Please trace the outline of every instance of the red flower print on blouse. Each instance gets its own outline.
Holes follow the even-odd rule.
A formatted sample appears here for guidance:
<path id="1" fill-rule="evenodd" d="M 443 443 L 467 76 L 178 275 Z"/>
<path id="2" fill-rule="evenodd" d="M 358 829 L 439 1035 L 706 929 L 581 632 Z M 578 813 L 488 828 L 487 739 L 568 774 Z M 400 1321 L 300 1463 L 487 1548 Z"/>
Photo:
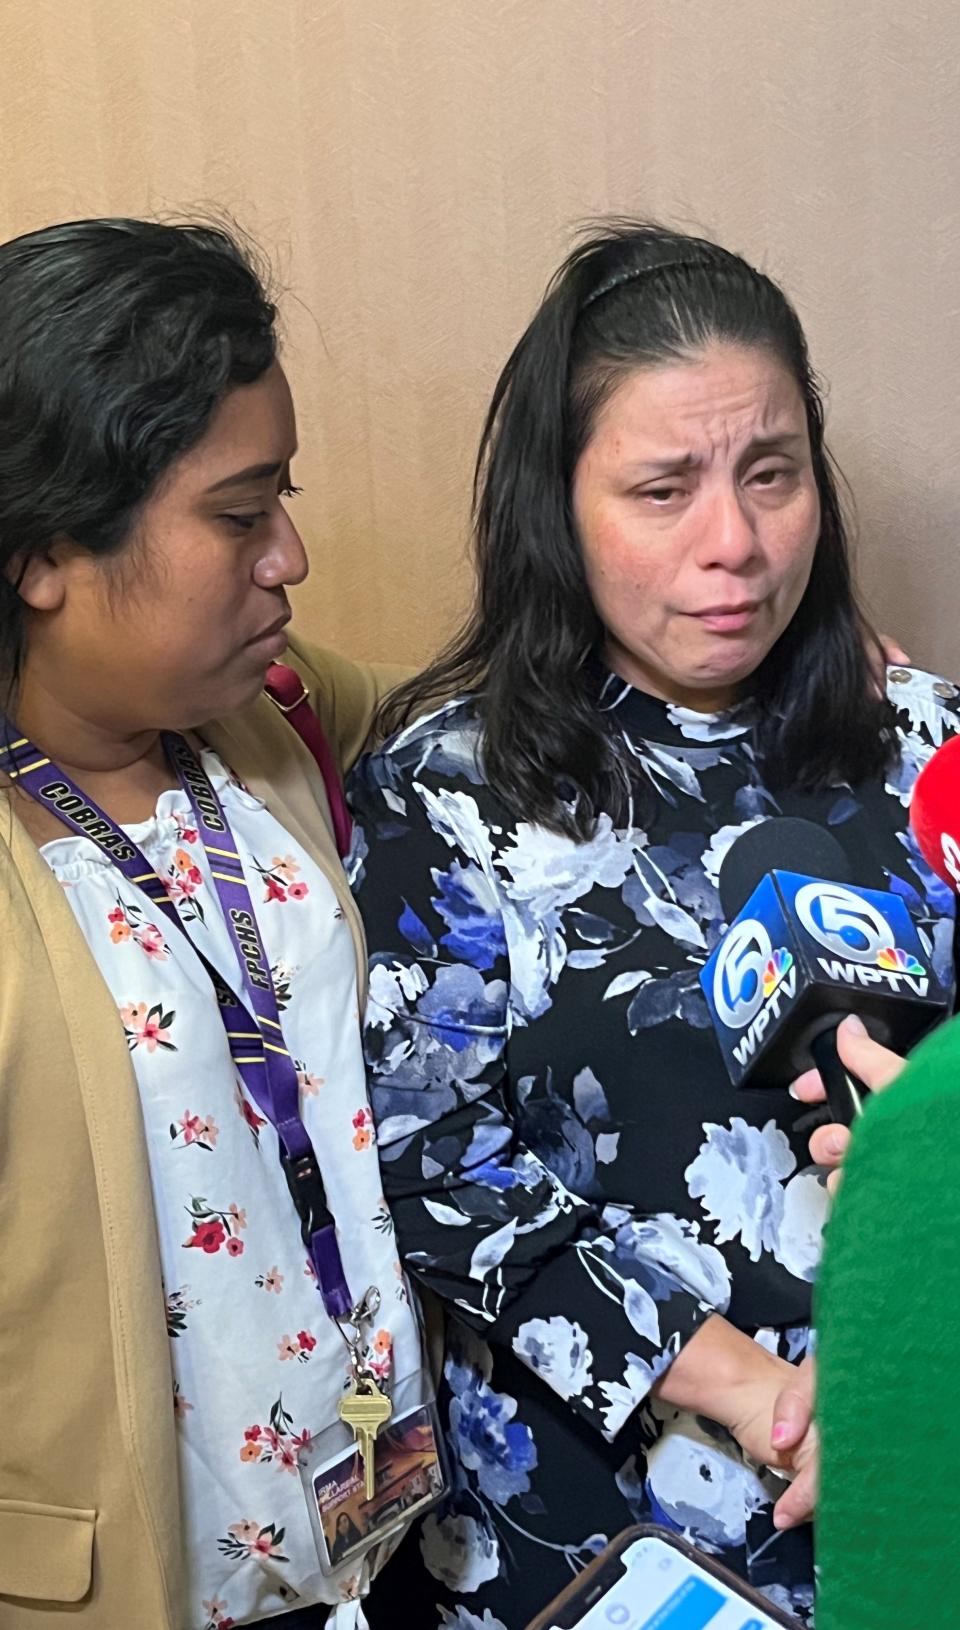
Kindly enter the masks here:
<path id="1" fill-rule="evenodd" d="M 216 1253 L 224 1242 L 226 1235 L 223 1225 L 218 1219 L 199 1223 L 196 1227 L 192 1236 L 183 1243 L 185 1247 L 198 1247 L 208 1254 Z"/>
<path id="2" fill-rule="evenodd" d="M 190 1238 L 182 1243 L 185 1248 L 197 1247 L 208 1254 L 215 1254 L 225 1242 L 228 1255 L 236 1257 L 243 1253 L 244 1243 L 238 1238 L 241 1228 L 246 1227 L 246 1214 L 234 1202 L 225 1210 L 220 1210 L 209 1205 L 205 1198 L 195 1196 L 186 1209 L 193 1220 L 193 1232 Z"/>
<path id="3" fill-rule="evenodd" d="M 196 828 L 188 823 L 188 818 L 183 812 L 177 812 L 174 817 L 178 829 L 181 842 L 194 844 L 198 841 L 198 832 Z"/>
<path id="4" fill-rule="evenodd" d="M 388 1330 L 381 1328 L 367 1350 L 366 1357 L 367 1368 L 380 1381 L 388 1379 L 392 1368 L 392 1336 Z"/>
<path id="5" fill-rule="evenodd" d="M 177 849 L 174 858 L 174 863 L 185 887 L 189 885 L 196 887 L 203 883 L 202 874 L 188 853 L 182 849 Z"/>
<path id="6" fill-rule="evenodd" d="M 255 1146 L 259 1149 L 261 1128 L 267 1124 L 266 1119 L 257 1114 L 253 1106 L 244 1095 L 237 1080 L 235 1084 L 235 1100 L 239 1111 L 246 1123 L 251 1133 Z"/>
<path id="7" fill-rule="evenodd" d="M 177 1051 L 176 1045 L 170 1041 L 170 1030 L 176 1017 L 174 1011 L 164 1012 L 161 1004 L 157 1003 L 148 1009 L 146 1002 L 126 1004 L 119 1010 L 128 1046 L 131 1052 L 141 1045 L 145 1046 L 148 1053 L 154 1053 L 158 1047 L 169 1052 Z"/>
<path id="8" fill-rule="evenodd" d="M 304 899 L 309 892 L 308 885 L 295 880 L 301 864 L 292 856 L 288 855 L 284 857 L 274 856 L 269 867 L 264 866 L 253 856 L 253 864 L 265 886 L 264 902 L 290 900 L 297 901 Z"/>
<path id="9" fill-rule="evenodd" d="M 251 1557 L 261 1559 L 270 1558 L 281 1563 L 290 1561 L 282 1549 L 285 1529 L 274 1524 L 263 1527 L 248 1518 L 228 1526 L 227 1535 L 217 1539 L 218 1548 L 223 1555 L 233 1560 L 241 1561 Z"/>
<path id="10" fill-rule="evenodd" d="M 202 1630 L 232 1630 L 235 1625 L 235 1620 L 226 1614 L 227 1602 L 216 1597 L 202 1600 L 202 1606 L 207 1616 L 207 1621 Z"/>
<path id="11" fill-rule="evenodd" d="M 302 1363 L 306 1363 L 316 1346 L 316 1339 L 308 1332 L 301 1329 L 295 1340 L 286 1333 L 277 1344 L 278 1358 L 282 1361 L 296 1359 Z"/>
<path id="12" fill-rule="evenodd" d="M 110 925 L 110 940 L 117 945 L 131 941 L 142 949 L 151 960 L 166 961 L 169 953 L 161 931 L 155 923 L 145 921 L 143 910 L 136 902 L 125 902 L 118 892 L 115 906 L 107 915 L 107 920 Z"/>
<path id="13" fill-rule="evenodd" d="M 203 877 L 199 868 L 195 865 L 187 851 L 181 848 L 175 852 L 174 861 L 169 867 L 163 882 L 169 897 L 174 904 L 186 906 L 183 915 L 185 921 L 198 920 L 204 922 L 204 913 L 200 901 L 194 897 L 203 884 Z"/>
<path id="14" fill-rule="evenodd" d="M 353 1146 L 358 1151 L 363 1151 L 370 1148 L 374 1142 L 373 1133 L 372 1116 L 369 1108 L 364 1107 L 355 1114 L 352 1120 L 352 1124 L 355 1129 L 353 1139 Z"/>
<path id="15" fill-rule="evenodd" d="M 212 1116 L 202 1117 L 187 1110 L 177 1123 L 170 1123 L 169 1130 L 170 1138 L 175 1145 L 184 1148 L 192 1144 L 202 1149 L 209 1151 L 215 1147 L 219 1134 L 219 1130 Z"/>
<path id="16" fill-rule="evenodd" d="M 166 960 L 168 955 L 166 946 L 161 933 L 155 924 L 149 923 L 143 925 L 135 937 L 138 943 L 147 956 L 159 960 Z"/>
<path id="17" fill-rule="evenodd" d="M 277 1469 L 297 1474 L 300 1450 L 310 1445 L 311 1433 L 305 1429 L 298 1433 L 294 1433 L 292 1416 L 284 1409 L 281 1396 L 275 1401 L 270 1412 L 270 1426 L 266 1428 L 252 1427 L 244 1432 L 245 1441 L 240 1451 L 241 1461 L 261 1460 L 263 1464 L 274 1463 Z"/>

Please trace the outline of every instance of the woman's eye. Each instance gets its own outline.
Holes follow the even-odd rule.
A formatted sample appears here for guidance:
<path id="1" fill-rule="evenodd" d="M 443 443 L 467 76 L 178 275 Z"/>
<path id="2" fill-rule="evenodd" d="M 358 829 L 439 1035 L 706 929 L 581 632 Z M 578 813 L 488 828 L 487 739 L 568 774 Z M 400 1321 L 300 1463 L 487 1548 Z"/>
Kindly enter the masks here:
<path id="1" fill-rule="evenodd" d="M 246 514 L 232 513 L 225 513 L 220 518 L 225 522 L 244 532 L 249 532 L 266 514 L 265 510 Z"/>
<path id="2" fill-rule="evenodd" d="M 643 489 L 639 494 L 642 498 L 651 500 L 659 506 L 669 502 L 675 498 L 683 496 L 685 489 L 680 486 L 663 486 L 651 489 Z"/>
<path id="3" fill-rule="evenodd" d="M 791 472 L 783 468 L 769 468 L 755 472 L 750 479 L 751 483 L 765 489 L 772 488 L 782 483 Z"/>
<path id="4" fill-rule="evenodd" d="M 220 516 L 221 520 L 242 532 L 249 532 L 260 522 L 268 518 L 270 512 L 263 509 L 252 512 L 226 512 Z M 292 484 L 288 484 L 279 490 L 277 496 L 285 499 L 295 497 L 301 493 L 303 489 Z"/>

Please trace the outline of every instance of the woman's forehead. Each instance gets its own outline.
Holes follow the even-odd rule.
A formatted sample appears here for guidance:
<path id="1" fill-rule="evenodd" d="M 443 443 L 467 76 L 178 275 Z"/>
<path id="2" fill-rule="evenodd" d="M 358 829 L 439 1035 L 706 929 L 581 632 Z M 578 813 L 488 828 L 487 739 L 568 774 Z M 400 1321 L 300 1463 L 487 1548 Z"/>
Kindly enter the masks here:
<path id="1" fill-rule="evenodd" d="M 671 466 L 698 458 L 698 446 L 718 439 L 744 441 L 761 439 L 771 443 L 785 438 L 806 438 L 806 415 L 803 397 L 790 371 L 769 351 L 759 348 L 715 345 L 687 359 L 635 370 L 619 382 L 598 411 L 592 439 L 620 457 L 668 460 Z"/>
<path id="2" fill-rule="evenodd" d="M 234 482 L 268 479 L 288 464 L 297 448 L 296 416 L 289 386 L 280 364 L 275 364 L 254 382 L 232 388 L 215 408 L 202 438 L 178 462 L 175 477 L 195 491 L 222 490 Z"/>

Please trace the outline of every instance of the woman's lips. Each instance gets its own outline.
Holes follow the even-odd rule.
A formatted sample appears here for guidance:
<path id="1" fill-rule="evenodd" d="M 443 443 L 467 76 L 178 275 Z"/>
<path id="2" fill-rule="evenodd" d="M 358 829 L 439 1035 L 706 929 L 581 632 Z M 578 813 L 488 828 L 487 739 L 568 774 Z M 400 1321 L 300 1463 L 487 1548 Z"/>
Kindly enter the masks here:
<path id="1" fill-rule="evenodd" d="M 706 628 L 713 632 L 726 633 L 736 633 L 747 627 L 756 616 L 760 608 L 760 602 L 750 602 L 737 605 L 713 607 L 701 612 L 691 614 Z"/>

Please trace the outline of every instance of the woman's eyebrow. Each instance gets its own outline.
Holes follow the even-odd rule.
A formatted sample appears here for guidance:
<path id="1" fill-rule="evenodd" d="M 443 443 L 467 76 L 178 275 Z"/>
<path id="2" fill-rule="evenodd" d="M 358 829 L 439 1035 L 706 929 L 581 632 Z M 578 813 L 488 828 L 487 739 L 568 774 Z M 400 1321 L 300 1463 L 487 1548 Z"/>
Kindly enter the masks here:
<path id="1" fill-rule="evenodd" d="M 221 479 L 205 490 L 208 494 L 216 493 L 233 486 L 274 477 L 278 474 L 284 466 L 279 462 L 273 462 L 250 466 L 243 470 L 232 474 Z"/>

